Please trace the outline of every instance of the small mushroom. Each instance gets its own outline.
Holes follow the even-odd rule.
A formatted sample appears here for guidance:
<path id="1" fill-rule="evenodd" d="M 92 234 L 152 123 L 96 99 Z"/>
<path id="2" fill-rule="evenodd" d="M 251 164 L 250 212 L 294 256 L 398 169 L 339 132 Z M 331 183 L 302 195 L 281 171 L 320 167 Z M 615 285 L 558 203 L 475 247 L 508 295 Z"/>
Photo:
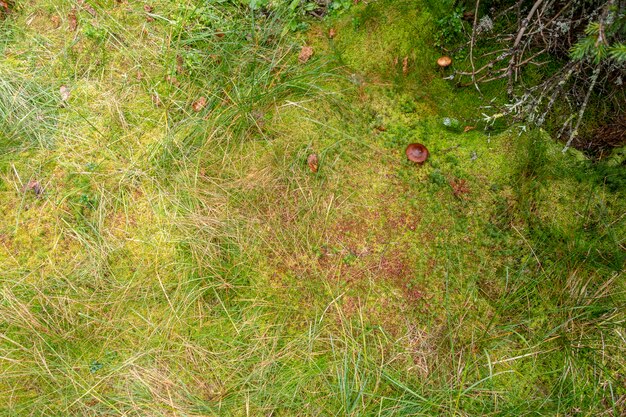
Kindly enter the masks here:
<path id="1" fill-rule="evenodd" d="M 406 152 L 407 158 L 411 161 L 421 165 L 427 160 L 429 156 L 429 152 L 425 146 L 419 143 L 412 143 L 406 148 Z"/>
<path id="2" fill-rule="evenodd" d="M 441 56 L 437 61 L 437 65 L 442 69 L 447 67 L 451 65 L 452 61 L 452 60 L 450 57 L 446 56 Z"/>

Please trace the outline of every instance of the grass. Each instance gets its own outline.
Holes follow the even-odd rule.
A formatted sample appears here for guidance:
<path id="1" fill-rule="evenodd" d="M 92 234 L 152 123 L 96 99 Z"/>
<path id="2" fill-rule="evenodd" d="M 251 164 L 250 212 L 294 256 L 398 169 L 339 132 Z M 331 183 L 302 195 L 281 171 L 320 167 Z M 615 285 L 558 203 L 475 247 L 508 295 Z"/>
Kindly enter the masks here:
<path id="1" fill-rule="evenodd" d="M 2 21 L 4 57 L 0 59 L 0 374 L 0 415 L 250 416 L 619 415 L 624 414 L 624 208 L 623 167 L 589 163 L 565 154 L 543 132 L 450 131 L 441 118 L 455 117 L 464 125 L 476 126 L 481 98 L 471 91 L 453 89 L 433 67 L 436 6 L 416 0 L 366 2 L 342 16 L 314 22 L 306 33 L 285 33 L 282 14 L 265 14 L 231 3 L 155 1 L 148 16 L 142 4 L 92 1 L 95 18 L 77 2 L 38 0 Z M 419 169 L 403 160 L 404 147 L 415 140 L 426 144 L 433 156 Z M 306 65 L 298 62 L 299 48 L 311 44 L 316 54 Z M 311 152 L 320 155 L 320 171 L 311 173 L 305 162 Z M 62 104 L 58 92 L 63 84 L 72 90 L 69 100 Z M 69 30 L 71 9 L 76 8 L 78 31 Z M 37 180 L 44 191 L 38 197 L 26 184 Z M 207 102 L 198 112 L 192 106 L 202 96 Z M 405 76 L 401 63 L 406 55 L 410 69 Z M 326 34 L 332 25 L 338 33 L 331 41 Z"/>

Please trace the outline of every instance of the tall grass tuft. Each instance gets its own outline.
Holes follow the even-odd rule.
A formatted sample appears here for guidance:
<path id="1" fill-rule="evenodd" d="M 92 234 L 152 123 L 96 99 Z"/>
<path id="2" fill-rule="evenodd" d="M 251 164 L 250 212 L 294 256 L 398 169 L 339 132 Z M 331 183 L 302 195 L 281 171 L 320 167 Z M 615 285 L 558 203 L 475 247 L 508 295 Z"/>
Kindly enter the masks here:
<path id="1" fill-rule="evenodd" d="M 9 143 L 25 147 L 35 145 L 35 146 L 50 147 L 54 142 L 55 129 L 57 125 L 57 113 L 59 102 L 59 95 L 54 92 L 51 87 L 45 86 L 6 65 L 0 65 L 0 135 L 4 135 L 3 151 L 7 151 Z"/>

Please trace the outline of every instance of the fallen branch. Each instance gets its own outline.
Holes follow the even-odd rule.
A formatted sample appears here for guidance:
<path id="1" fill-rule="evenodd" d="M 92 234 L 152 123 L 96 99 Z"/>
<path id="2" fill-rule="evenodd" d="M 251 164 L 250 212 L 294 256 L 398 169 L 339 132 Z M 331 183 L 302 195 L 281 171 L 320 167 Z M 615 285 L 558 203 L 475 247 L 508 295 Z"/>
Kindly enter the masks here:
<path id="1" fill-rule="evenodd" d="M 598 77 L 600 73 L 601 66 L 599 63 L 594 70 L 591 79 L 591 83 L 579 112 L 575 127 L 571 132 L 568 140 L 565 146 L 562 151 L 564 153 L 568 150 L 576 136 L 578 135 L 578 131 L 583 117 L 587 107 L 589 99 L 594 88 L 596 84 Z"/>

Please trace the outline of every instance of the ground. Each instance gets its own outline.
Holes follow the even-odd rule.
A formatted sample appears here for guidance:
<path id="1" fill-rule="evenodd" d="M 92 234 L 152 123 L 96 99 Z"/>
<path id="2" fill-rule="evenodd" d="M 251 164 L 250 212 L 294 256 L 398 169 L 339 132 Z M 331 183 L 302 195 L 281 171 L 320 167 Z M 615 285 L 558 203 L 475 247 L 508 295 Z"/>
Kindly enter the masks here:
<path id="1" fill-rule="evenodd" d="M 479 125 L 481 113 L 491 98 L 449 85 L 435 62 L 439 53 L 434 47 L 436 5 L 419 0 L 361 2 L 347 13 L 311 23 L 308 31 L 284 32 L 284 19 L 221 2 L 142 2 L 30 0 L 5 18 L 0 35 L 0 273 L 0 412 L 4 415 L 170 416 L 487 415 L 621 415 L 626 411 L 624 331 L 624 189 L 608 167 L 593 164 L 574 152 L 564 154 L 545 132 Z M 422 166 L 407 161 L 403 151 L 411 141 L 426 144 L 432 157 Z M 318 154 L 319 168 L 313 173 L 306 162 L 310 154 Z M 297 58 L 305 44 L 315 52 L 306 62 Z M 459 127 L 445 125 L 444 118 L 458 119 Z"/>

